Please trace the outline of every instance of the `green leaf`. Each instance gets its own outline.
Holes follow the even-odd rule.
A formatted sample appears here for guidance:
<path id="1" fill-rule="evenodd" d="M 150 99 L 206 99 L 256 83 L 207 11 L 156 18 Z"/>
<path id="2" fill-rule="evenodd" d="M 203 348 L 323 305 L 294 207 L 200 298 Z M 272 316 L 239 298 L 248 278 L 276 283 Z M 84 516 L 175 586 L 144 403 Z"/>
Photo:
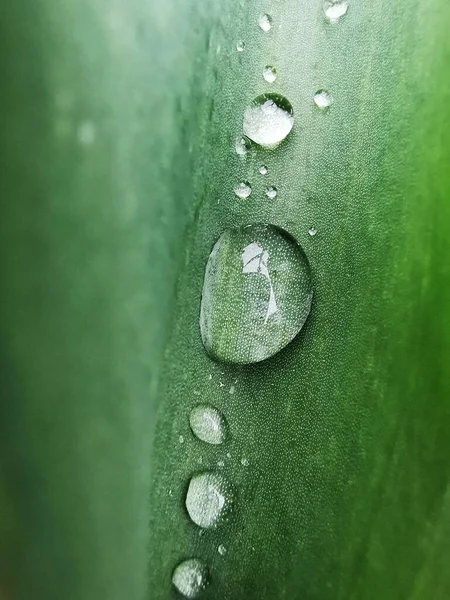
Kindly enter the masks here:
<path id="1" fill-rule="evenodd" d="M 350 1 L 348 13 L 335 25 L 326 21 L 321 1 L 287 0 L 270 5 L 172 0 L 154 5 L 136 0 L 25 3 L 21 0 L 0 8 L 1 138 L 2 216 L 0 220 L 1 333 L 0 478 L 0 595 L 10 598 L 132 599 L 173 599 L 172 571 L 183 558 L 200 558 L 210 567 L 211 580 L 204 599 L 444 600 L 450 596 L 450 404 L 449 254 L 450 250 L 450 77 L 449 4 L 444 0 Z M 311 314 L 297 338 L 272 359 L 250 366 L 222 365 L 209 360 L 200 340 L 199 316 L 204 270 L 212 246 L 226 228 L 265 221 L 288 231 L 304 248 L 312 268 L 314 297 Z M 295 125 L 286 140 L 272 151 L 250 147 L 244 160 L 234 152 L 246 108 L 260 93 L 282 93 L 293 106 Z M 222 473 L 237 492 L 229 520 L 203 535 L 187 514 L 184 502 L 190 476 L 207 469 Z M 224 445 L 210 446 L 193 437 L 189 427 L 189 410 L 200 403 L 215 406 L 226 416 L 230 434 Z M 333 96 L 333 105 L 321 112 L 312 96 L 324 88 Z M 238 200 L 233 191 L 242 180 L 252 183 L 252 195 Z M 268 85 L 261 73 L 270 64 L 277 69 L 277 81 Z M 273 25 L 266 34 L 256 24 L 266 9 Z M 272 201 L 263 193 L 268 185 L 278 188 Z M 238 40 L 246 41 L 243 53 L 236 50 Z"/>

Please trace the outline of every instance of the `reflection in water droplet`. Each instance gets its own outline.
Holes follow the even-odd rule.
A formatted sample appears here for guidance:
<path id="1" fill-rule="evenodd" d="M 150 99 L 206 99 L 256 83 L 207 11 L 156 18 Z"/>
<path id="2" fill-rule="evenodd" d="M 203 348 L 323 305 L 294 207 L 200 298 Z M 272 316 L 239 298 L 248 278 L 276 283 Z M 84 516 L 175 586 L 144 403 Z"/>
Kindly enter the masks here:
<path id="1" fill-rule="evenodd" d="M 242 199 L 248 198 L 250 195 L 252 190 L 250 184 L 247 182 L 242 182 L 234 189 L 235 195 Z"/>
<path id="2" fill-rule="evenodd" d="M 263 70 L 263 77 L 266 82 L 271 83 L 275 82 L 275 81 L 277 77 L 276 69 L 274 67 L 270 66 L 266 66 Z"/>
<path id="3" fill-rule="evenodd" d="M 238 52 L 243 52 L 245 48 L 245 45 L 244 41 L 238 41 L 236 44 L 236 48 Z"/>
<path id="4" fill-rule="evenodd" d="M 268 32 L 271 28 L 271 24 L 272 20 L 270 16 L 268 14 L 264 14 L 259 17 L 258 22 L 259 27 L 265 32 Z"/>
<path id="5" fill-rule="evenodd" d="M 259 96 L 245 109 L 243 123 L 243 130 L 245 135 L 256 143 L 264 147 L 273 147 L 285 139 L 292 129 L 294 122 L 293 110 L 291 104 L 285 97 L 278 94 L 268 93 Z"/>
<path id="6" fill-rule="evenodd" d="M 218 547 L 218 551 L 221 556 L 224 556 L 226 553 L 226 547 L 222 544 L 221 543 Z"/>
<path id="7" fill-rule="evenodd" d="M 332 23 L 337 23 L 341 17 L 347 13 L 348 7 L 348 2 L 345 0 L 339 0 L 337 1 L 329 1 L 325 2 L 324 6 L 324 10 L 326 18 Z"/>
<path id="8" fill-rule="evenodd" d="M 309 235 L 312 237 L 316 235 L 317 231 L 315 228 L 310 228 L 308 231 Z"/>
<path id="9" fill-rule="evenodd" d="M 272 186 L 267 188 L 265 193 L 268 198 L 272 199 L 276 198 L 277 194 L 277 189 L 274 187 Z"/>
<path id="10" fill-rule="evenodd" d="M 216 526 L 219 522 L 229 511 L 233 502 L 233 492 L 231 487 L 227 480 L 222 475 L 215 473 L 209 472 L 193 476 L 189 484 L 186 499 L 186 506 L 189 516 L 195 524 L 203 528 L 211 528 Z"/>
<path id="11" fill-rule="evenodd" d="M 327 90 L 323 89 L 319 90 L 318 90 L 314 96 L 314 104 L 321 109 L 325 109 L 329 107 L 330 107 L 333 102 L 333 97 L 329 94 Z"/>
<path id="12" fill-rule="evenodd" d="M 259 169 L 259 173 L 262 175 L 264 175 L 268 173 L 268 170 L 266 166 L 262 165 Z"/>
<path id="13" fill-rule="evenodd" d="M 205 589 L 209 582 L 209 574 L 208 569 L 204 562 L 198 559 L 193 558 L 184 561 L 177 566 L 174 571 L 172 577 L 172 582 L 175 588 L 186 598 L 197 598 L 200 593 Z"/>
<path id="14" fill-rule="evenodd" d="M 212 407 L 199 405 L 195 407 L 191 410 L 189 419 L 191 428 L 194 434 L 199 439 L 207 443 L 217 445 L 222 443 L 226 436 L 226 425 L 225 420 L 221 413 L 216 409 Z"/>
<path id="15" fill-rule="evenodd" d="M 302 249 L 288 233 L 274 226 L 263 224 L 227 229 L 215 244 L 207 263 L 202 294 L 200 317 L 201 336 L 205 348 L 212 358 L 223 362 L 243 364 L 261 361 L 273 355 L 289 343 L 302 328 L 310 311 L 313 292 L 309 263 Z"/>

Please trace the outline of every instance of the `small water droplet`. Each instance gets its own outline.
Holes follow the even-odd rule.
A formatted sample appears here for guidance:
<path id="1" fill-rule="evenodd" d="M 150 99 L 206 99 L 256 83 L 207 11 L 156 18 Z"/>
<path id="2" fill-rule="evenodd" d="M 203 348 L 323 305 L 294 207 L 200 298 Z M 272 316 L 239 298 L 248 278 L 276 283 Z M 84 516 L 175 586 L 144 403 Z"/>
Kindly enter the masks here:
<path id="1" fill-rule="evenodd" d="M 168 490 L 168 494 L 171 498 L 173 494 L 173 490 L 171 489 Z"/>
<path id="2" fill-rule="evenodd" d="M 248 151 L 250 146 L 249 142 L 246 138 L 242 137 L 236 140 L 235 147 L 235 151 L 237 155 L 241 157 L 245 157 Z"/>
<path id="3" fill-rule="evenodd" d="M 232 384 L 229 390 L 229 394 L 234 394 L 235 390 L 235 386 L 233 385 Z"/>
<path id="4" fill-rule="evenodd" d="M 229 452 L 227 452 L 226 456 L 228 457 L 226 458 L 231 458 L 231 453 Z"/>
<path id="5" fill-rule="evenodd" d="M 338 23 L 339 19 L 347 13 L 348 9 L 348 2 L 345 0 L 338 0 L 336 1 L 329 1 L 325 2 L 324 6 L 324 10 L 326 18 L 332 23 Z"/>
<path id="6" fill-rule="evenodd" d="M 268 172 L 268 170 L 266 166 L 262 165 L 259 169 L 259 173 L 262 175 L 266 175 Z"/>
<path id="7" fill-rule="evenodd" d="M 190 481 L 186 497 L 186 507 L 191 520 L 200 527 L 205 528 L 211 528 L 217 526 L 220 522 L 230 510 L 234 499 L 232 489 L 226 478 L 217 473 L 206 472 L 192 477 Z"/>
<path id="8" fill-rule="evenodd" d="M 245 181 L 240 183 L 239 184 L 234 190 L 235 193 L 239 198 L 244 199 L 249 197 L 251 193 L 252 189 L 249 183 Z"/>
<path id="9" fill-rule="evenodd" d="M 290 342 L 302 328 L 310 311 L 313 292 L 309 263 L 302 249 L 288 233 L 277 227 L 265 224 L 256 224 L 226 230 L 215 244 L 207 262 L 201 301 L 200 321 L 201 337 L 206 350 L 211 357 L 226 363 L 246 364 L 261 361 L 275 354 Z"/>
<path id="10" fill-rule="evenodd" d="M 315 228 L 311 228 L 308 230 L 308 234 L 312 237 L 316 235 L 317 231 Z"/>
<path id="11" fill-rule="evenodd" d="M 263 77 L 266 82 L 271 83 L 275 82 L 275 81 L 277 77 L 277 73 L 275 68 L 271 66 L 266 66 L 263 70 Z"/>
<path id="12" fill-rule="evenodd" d="M 77 133 L 78 139 L 79 142 L 84 145 L 91 145 L 95 142 L 96 134 L 95 125 L 90 121 L 85 121 L 79 125 Z"/>
<path id="13" fill-rule="evenodd" d="M 276 198 L 277 194 L 278 193 L 276 188 L 272 186 L 271 186 L 266 189 L 266 195 L 269 199 L 273 199 Z"/>
<path id="14" fill-rule="evenodd" d="M 218 551 L 221 556 L 223 556 L 225 555 L 227 551 L 225 546 L 222 544 L 221 543 L 218 547 Z"/>
<path id="15" fill-rule="evenodd" d="M 193 558 L 181 562 L 175 569 L 172 576 L 172 582 L 175 588 L 186 598 L 197 598 L 200 593 L 205 589 L 209 582 L 209 571 L 204 562 L 198 559 Z"/>
<path id="16" fill-rule="evenodd" d="M 333 97 L 329 94 L 327 90 L 323 89 L 319 90 L 318 90 L 314 96 L 314 104 L 321 109 L 325 109 L 330 107 L 333 102 Z"/>
<path id="17" fill-rule="evenodd" d="M 223 460 L 219 460 L 217 463 L 217 465 L 219 468 L 223 468 L 225 463 L 224 462 Z"/>
<path id="18" fill-rule="evenodd" d="M 241 40 L 236 43 L 236 50 L 239 52 L 243 52 L 245 49 L 245 42 Z"/>
<path id="19" fill-rule="evenodd" d="M 241 464 L 246 467 L 249 466 L 249 462 L 247 458 L 242 458 L 241 460 Z"/>
<path id="20" fill-rule="evenodd" d="M 212 407 L 200 405 L 195 407 L 191 410 L 189 420 L 191 429 L 198 439 L 210 444 L 217 445 L 222 443 L 225 439 L 227 430 L 225 420 L 222 414 L 216 409 Z"/>
<path id="21" fill-rule="evenodd" d="M 265 32 L 268 32 L 271 28 L 272 24 L 272 20 L 270 16 L 268 14 L 264 14 L 259 17 L 258 22 L 259 27 Z"/>
<path id="22" fill-rule="evenodd" d="M 181 435 L 179 437 L 179 442 L 180 444 L 184 443 L 185 439 L 184 441 L 184 437 L 185 436 Z"/>
<path id="23" fill-rule="evenodd" d="M 278 94 L 268 93 L 261 95 L 254 99 L 250 105 L 245 109 L 243 123 L 243 129 L 245 136 L 254 141 L 255 143 L 264 147 L 271 147 L 275 146 L 285 139 L 292 129 L 294 122 L 294 118 L 292 106 L 286 98 Z"/>

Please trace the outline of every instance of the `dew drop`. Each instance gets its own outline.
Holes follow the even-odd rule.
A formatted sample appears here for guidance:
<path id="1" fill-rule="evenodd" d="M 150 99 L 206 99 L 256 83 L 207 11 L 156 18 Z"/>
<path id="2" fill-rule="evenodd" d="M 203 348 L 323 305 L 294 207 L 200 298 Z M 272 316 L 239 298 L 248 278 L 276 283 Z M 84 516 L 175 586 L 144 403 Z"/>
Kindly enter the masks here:
<path id="1" fill-rule="evenodd" d="M 185 440 L 184 441 L 184 437 L 185 436 L 181 435 L 179 437 L 179 443 L 182 444 L 183 444 Z"/>
<path id="2" fill-rule="evenodd" d="M 266 166 L 262 165 L 259 169 L 259 173 L 262 175 L 266 175 L 268 172 L 268 170 Z"/>
<path id="3" fill-rule="evenodd" d="M 275 199 L 278 193 L 276 188 L 272 186 L 271 186 L 266 189 L 266 196 L 270 199 Z"/>
<path id="4" fill-rule="evenodd" d="M 327 90 L 323 89 L 319 90 L 318 90 L 314 96 L 314 104 L 321 109 L 325 109 L 330 107 L 333 102 L 333 97 L 329 94 Z"/>
<path id="5" fill-rule="evenodd" d="M 237 187 L 234 190 L 235 193 L 239 198 L 244 199 L 249 197 L 251 193 L 252 189 L 249 183 L 249 182 L 244 181 L 244 182 L 239 183 Z"/>
<path id="6" fill-rule="evenodd" d="M 236 50 L 239 52 L 243 52 L 245 49 L 245 45 L 244 41 L 241 40 L 236 43 Z"/>
<path id="7" fill-rule="evenodd" d="M 186 499 L 186 507 L 191 520 L 200 527 L 205 528 L 212 528 L 218 525 L 219 523 L 230 510 L 233 502 L 233 492 L 231 487 L 227 480 L 222 475 L 210 472 L 206 472 L 192 477 L 189 484 Z"/>
<path id="8" fill-rule="evenodd" d="M 265 224 L 256 224 L 248 226 L 227 229 L 220 237 L 213 248 L 206 265 L 200 312 L 200 327 L 202 340 L 208 354 L 216 360 L 228 363 L 246 364 L 261 361 L 275 354 L 289 343 L 303 327 L 309 313 L 313 294 L 310 267 L 304 251 L 288 233 L 277 227 Z"/>
<path id="9" fill-rule="evenodd" d="M 242 458 L 241 461 L 242 466 L 246 466 L 245 467 L 249 466 L 249 462 L 247 458 Z"/>
<path id="10" fill-rule="evenodd" d="M 205 589 L 209 582 L 209 572 L 208 568 L 202 560 L 191 558 L 180 563 L 175 569 L 172 576 L 172 582 L 175 588 L 186 598 L 197 598 L 200 593 Z"/>
<path id="11" fill-rule="evenodd" d="M 271 66 L 266 66 L 263 70 L 263 77 L 266 82 L 271 83 L 275 82 L 275 81 L 277 77 L 277 73 L 275 68 Z"/>
<path id="12" fill-rule="evenodd" d="M 236 139 L 235 147 L 235 151 L 237 155 L 241 157 L 245 157 L 249 148 L 249 143 L 247 139 L 243 137 Z"/>
<path id="13" fill-rule="evenodd" d="M 222 544 L 221 543 L 218 547 L 218 553 L 222 556 L 224 556 L 225 555 L 227 551 L 225 546 Z"/>
<path id="14" fill-rule="evenodd" d="M 245 135 L 257 144 L 266 147 L 271 147 L 275 146 L 285 139 L 292 129 L 294 122 L 294 118 L 292 106 L 288 100 L 282 95 L 271 93 L 261 95 L 254 99 L 250 105 L 245 109 L 243 121 L 243 130 Z"/>
<path id="15" fill-rule="evenodd" d="M 207 443 L 215 445 L 221 444 L 225 439 L 227 431 L 224 417 L 216 408 L 200 405 L 195 407 L 191 410 L 189 420 L 191 429 L 197 438 Z"/>
<path id="16" fill-rule="evenodd" d="M 225 463 L 224 462 L 223 460 L 219 460 L 217 463 L 217 465 L 219 468 L 223 468 Z"/>
<path id="17" fill-rule="evenodd" d="M 272 24 L 272 20 L 270 16 L 268 14 L 264 14 L 259 17 L 258 22 L 259 27 L 265 32 L 268 32 L 271 28 Z"/>
<path id="18" fill-rule="evenodd" d="M 347 13 L 348 9 L 348 2 L 345 0 L 338 0 L 336 1 L 329 1 L 325 2 L 324 6 L 324 10 L 326 18 L 332 23 L 338 23 L 339 19 Z"/>
<path id="19" fill-rule="evenodd" d="M 312 237 L 313 237 L 317 234 L 317 230 L 315 228 L 311 228 L 308 230 L 308 234 Z"/>

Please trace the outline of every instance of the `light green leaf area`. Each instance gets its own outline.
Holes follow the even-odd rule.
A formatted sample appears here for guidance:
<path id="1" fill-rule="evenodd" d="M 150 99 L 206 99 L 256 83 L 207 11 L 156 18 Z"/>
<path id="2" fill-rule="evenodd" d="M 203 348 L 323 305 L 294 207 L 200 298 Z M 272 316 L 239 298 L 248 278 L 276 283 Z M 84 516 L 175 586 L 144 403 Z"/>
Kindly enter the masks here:
<path id="1" fill-rule="evenodd" d="M 134 0 L 20 1 L 0 7 L 1 138 L 0 301 L 0 597 L 57 600 L 168 600 L 178 597 L 171 584 L 173 570 L 183 559 L 198 558 L 210 567 L 210 582 L 202 598 L 229 600 L 446 600 L 450 595 L 450 316 L 450 70 L 450 7 L 445 0 L 350 1 L 347 15 L 330 24 L 317 0 L 277 0 L 271 3 L 169 0 L 155 5 Z M 226 228 L 265 222 L 283 228 L 302 246 L 311 265 L 314 296 L 310 317 L 295 340 L 269 360 L 245 367 L 212 362 L 201 343 L 199 320 L 204 271 L 211 248 Z M 294 107 L 293 132 L 275 149 L 249 148 L 244 159 L 235 153 L 245 110 L 255 98 L 266 91 L 284 95 Z M 184 504 L 190 477 L 205 470 L 221 474 L 235 491 L 232 509 L 216 527 L 203 532 L 190 520 Z M 226 440 L 212 446 L 194 437 L 189 426 L 189 411 L 198 404 L 217 407 L 227 420 Z M 324 88 L 334 98 L 331 107 L 320 111 L 312 98 Z M 233 191 L 243 180 L 252 183 L 251 196 L 239 199 Z M 265 11 L 271 15 L 272 29 L 263 33 L 257 20 Z M 276 67 L 277 80 L 269 84 L 262 76 L 266 66 Z M 268 185 L 277 187 L 276 199 L 264 194 Z"/>

